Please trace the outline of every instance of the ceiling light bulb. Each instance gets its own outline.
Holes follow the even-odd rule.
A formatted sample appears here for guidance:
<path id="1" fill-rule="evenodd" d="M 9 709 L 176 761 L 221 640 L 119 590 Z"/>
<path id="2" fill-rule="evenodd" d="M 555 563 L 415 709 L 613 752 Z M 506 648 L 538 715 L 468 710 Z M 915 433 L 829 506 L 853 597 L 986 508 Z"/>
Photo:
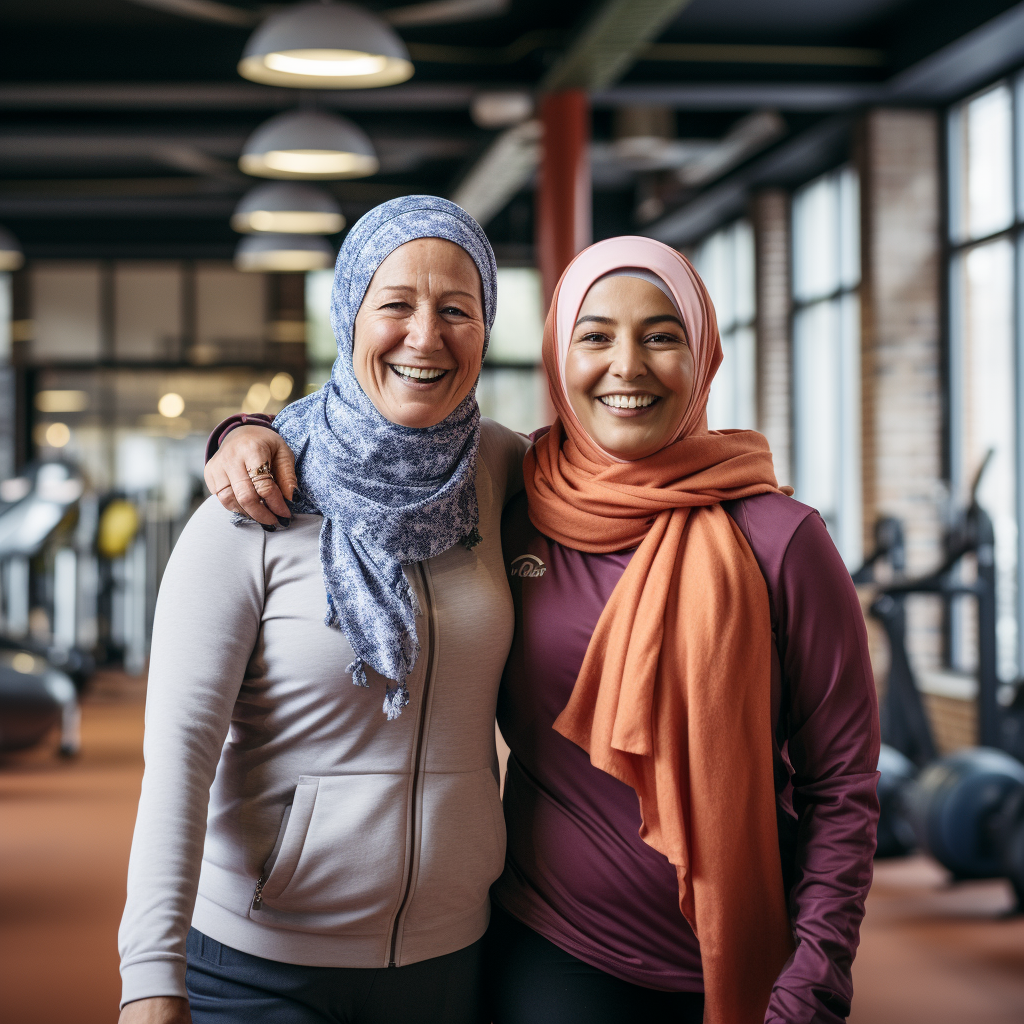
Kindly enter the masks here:
<path id="1" fill-rule="evenodd" d="M 299 50 L 286 53 L 268 53 L 264 58 L 264 64 L 269 69 L 295 75 L 318 77 L 342 77 L 378 74 L 388 66 L 388 58 L 350 50 Z"/>
<path id="2" fill-rule="evenodd" d="M 247 227 L 241 229 L 246 231 L 323 234 L 335 234 L 345 226 L 345 219 L 341 214 L 324 213 L 312 211 L 256 211 L 248 215 Z M 235 226 L 234 218 L 231 223 Z"/>
<path id="3" fill-rule="evenodd" d="M 373 174 L 378 167 L 376 159 L 353 153 L 325 150 L 309 150 L 282 150 L 270 151 L 256 158 L 262 161 L 264 172 L 273 171 L 288 175 L 323 178 Z"/>
<path id="4" fill-rule="evenodd" d="M 376 14 L 348 3 L 315 3 L 295 4 L 267 18 L 248 40 L 237 69 L 243 77 L 266 84 L 302 88 L 368 88 L 395 84 L 411 78 L 414 70 L 406 47 L 395 31 Z"/>

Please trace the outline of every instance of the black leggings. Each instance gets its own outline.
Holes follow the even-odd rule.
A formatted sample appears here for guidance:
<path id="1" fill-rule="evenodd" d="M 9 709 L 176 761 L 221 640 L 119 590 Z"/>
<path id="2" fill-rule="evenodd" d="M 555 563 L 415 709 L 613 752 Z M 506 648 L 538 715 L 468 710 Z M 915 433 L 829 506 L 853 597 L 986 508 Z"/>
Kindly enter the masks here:
<path id="1" fill-rule="evenodd" d="M 702 1024 L 704 998 L 702 993 L 662 992 L 620 980 L 570 955 L 492 904 L 491 924 L 484 940 L 485 986 L 492 1024 L 625 1024 L 642 1019 L 649 1024 Z"/>
<path id="2" fill-rule="evenodd" d="M 412 1024 L 484 1024 L 480 986 L 482 943 L 478 942 L 452 954 L 397 968 L 366 969 L 298 966 L 260 958 L 228 947 L 193 929 L 187 937 L 187 963 L 186 982 L 193 1024 Z"/>

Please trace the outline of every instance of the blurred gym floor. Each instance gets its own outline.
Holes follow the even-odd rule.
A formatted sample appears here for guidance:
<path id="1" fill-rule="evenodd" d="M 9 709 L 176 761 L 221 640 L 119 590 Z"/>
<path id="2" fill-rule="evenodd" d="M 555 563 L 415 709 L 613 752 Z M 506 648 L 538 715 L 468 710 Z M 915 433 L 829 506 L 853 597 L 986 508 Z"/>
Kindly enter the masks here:
<path id="1" fill-rule="evenodd" d="M 0 973 L 3 978 L 0 1013 L 3 1024 L 112 1024 L 116 1019 L 119 992 L 116 934 L 124 898 L 126 868 L 142 770 L 143 689 L 142 682 L 111 674 L 98 677 L 83 707 L 83 754 L 75 761 L 61 762 L 50 747 L 0 759 Z M 856 995 L 850 1024 L 1017 1024 L 1024 1019 L 1024 917 L 1006 917 L 1012 901 L 1008 887 L 1001 881 L 950 885 L 945 871 L 924 857 L 878 863 L 854 972 Z"/>

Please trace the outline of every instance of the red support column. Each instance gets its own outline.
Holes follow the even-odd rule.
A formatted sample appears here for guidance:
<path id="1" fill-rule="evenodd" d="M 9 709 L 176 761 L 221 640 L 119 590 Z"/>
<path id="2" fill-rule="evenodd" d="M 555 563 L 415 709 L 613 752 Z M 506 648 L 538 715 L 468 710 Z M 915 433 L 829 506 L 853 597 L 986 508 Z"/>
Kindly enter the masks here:
<path id="1" fill-rule="evenodd" d="M 535 229 L 537 261 L 541 274 L 546 304 L 550 301 L 561 273 L 576 254 L 592 242 L 591 181 L 589 160 L 590 112 L 588 95 L 580 89 L 547 94 L 542 100 L 540 113 L 543 126 L 542 154 L 538 177 Z"/>

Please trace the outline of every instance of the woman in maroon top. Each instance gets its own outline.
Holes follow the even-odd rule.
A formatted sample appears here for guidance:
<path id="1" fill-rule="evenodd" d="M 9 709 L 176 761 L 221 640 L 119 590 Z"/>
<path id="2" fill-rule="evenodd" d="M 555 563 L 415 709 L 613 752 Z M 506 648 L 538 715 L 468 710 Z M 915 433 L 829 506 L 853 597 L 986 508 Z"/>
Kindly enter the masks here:
<path id="1" fill-rule="evenodd" d="M 641 837 L 645 829 L 636 789 L 591 763 L 592 755 L 552 727 L 570 702 L 602 613 L 638 549 L 596 552 L 557 542 L 532 524 L 524 494 L 507 506 L 502 543 L 516 609 L 516 631 L 499 698 L 498 723 L 511 749 L 504 799 L 508 841 L 505 871 L 492 890 L 495 911 L 489 935 L 489 980 L 495 1024 L 632 1020 L 646 1013 L 652 1020 L 747 1022 L 748 1017 L 704 1005 L 705 969 L 694 930 L 680 909 L 682 887 L 676 865 Z M 847 1016 L 852 995 L 850 972 L 870 878 L 877 812 L 875 792 L 878 745 L 877 710 L 861 611 L 850 578 L 818 514 L 772 488 L 721 503 L 750 550 L 766 585 L 771 631 L 769 712 L 779 860 L 795 950 L 777 975 L 764 1019 L 773 1024 L 836 1023 Z M 671 444 L 694 394 L 694 326 L 677 281 L 667 282 L 647 266 L 620 266 L 592 281 L 572 315 L 559 368 L 548 374 L 588 437 L 616 463 L 636 463 Z M 278 450 L 272 436 L 238 431 L 236 453 L 214 465 L 227 478 L 244 442 Z M 722 720 L 723 738 L 735 724 Z"/>

